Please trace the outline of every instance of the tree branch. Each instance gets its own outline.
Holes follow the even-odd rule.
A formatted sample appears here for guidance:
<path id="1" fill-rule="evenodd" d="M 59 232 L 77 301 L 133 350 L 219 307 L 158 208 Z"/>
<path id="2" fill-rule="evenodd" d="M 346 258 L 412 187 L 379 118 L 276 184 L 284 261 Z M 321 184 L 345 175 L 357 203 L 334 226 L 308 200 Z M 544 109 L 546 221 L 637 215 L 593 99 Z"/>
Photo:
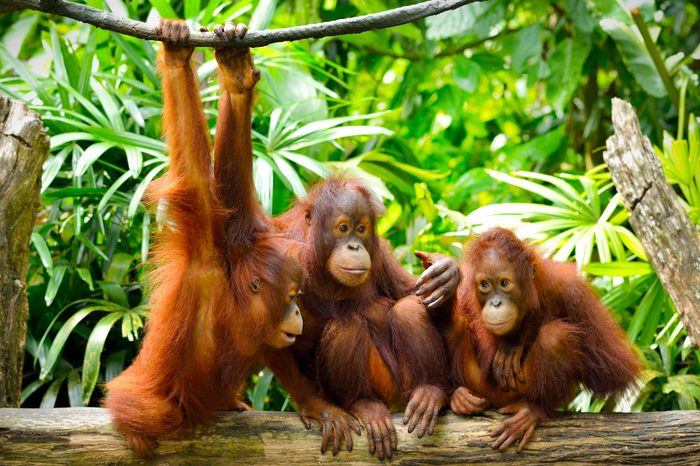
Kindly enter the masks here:
<path id="1" fill-rule="evenodd" d="M 409 433 L 401 421 L 403 414 L 393 414 L 393 421 L 397 432 L 399 449 L 392 460 L 379 462 L 369 454 L 365 436 L 355 437 L 353 452 L 343 451 L 336 457 L 320 454 L 321 437 L 318 426 L 305 430 L 296 414 L 271 412 L 219 413 L 211 426 L 180 438 L 162 440 L 151 464 L 285 464 L 308 465 L 347 463 L 376 465 L 387 464 L 502 464 L 521 465 L 544 464 L 597 464 L 607 466 L 614 464 L 697 464 L 700 457 L 700 411 L 686 411 L 638 413 L 606 413 L 566 414 L 541 424 L 523 451 L 516 454 L 514 445 L 505 451 L 492 450 L 488 430 L 503 422 L 506 416 L 488 410 L 483 416 L 464 417 L 447 414 L 439 419 L 434 434 L 420 439 Z M 107 411 L 99 408 L 60 408 L 56 409 L 0 409 L 0 461 L 5 465 L 50 464 L 139 464 L 112 425 Z"/>
<path id="2" fill-rule="evenodd" d="M 604 156 L 616 187 L 624 202 L 625 207 L 630 213 L 630 223 L 641 242 L 658 276 L 671 298 L 692 341 L 696 346 L 700 345 L 700 249 L 700 236 L 672 187 L 667 183 L 661 164 L 648 139 L 642 134 L 637 116 L 632 106 L 623 100 L 612 98 L 612 120 L 615 134 L 608 138 Z"/>
<path id="3" fill-rule="evenodd" d="M 356 17 L 295 27 L 260 31 L 249 31 L 243 39 L 228 40 L 220 38 L 212 32 L 192 32 L 186 45 L 202 47 L 262 47 L 273 43 L 357 33 L 398 26 L 482 0 L 430 0 L 421 3 Z M 10 0 L 10 5 L 71 18 L 104 29 L 146 40 L 161 40 L 155 27 L 139 21 L 121 17 L 109 12 L 64 0 Z"/>

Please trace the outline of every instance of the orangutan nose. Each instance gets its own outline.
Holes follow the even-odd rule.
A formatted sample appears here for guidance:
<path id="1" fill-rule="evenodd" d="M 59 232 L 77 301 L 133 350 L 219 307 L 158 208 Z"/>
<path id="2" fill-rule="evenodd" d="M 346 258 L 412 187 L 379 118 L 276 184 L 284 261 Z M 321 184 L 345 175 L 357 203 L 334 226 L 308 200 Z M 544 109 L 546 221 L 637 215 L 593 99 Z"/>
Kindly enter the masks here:
<path id="1" fill-rule="evenodd" d="M 500 307 L 503 302 L 502 298 L 500 297 L 495 297 L 491 299 L 491 305 L 497 308 Z"/>

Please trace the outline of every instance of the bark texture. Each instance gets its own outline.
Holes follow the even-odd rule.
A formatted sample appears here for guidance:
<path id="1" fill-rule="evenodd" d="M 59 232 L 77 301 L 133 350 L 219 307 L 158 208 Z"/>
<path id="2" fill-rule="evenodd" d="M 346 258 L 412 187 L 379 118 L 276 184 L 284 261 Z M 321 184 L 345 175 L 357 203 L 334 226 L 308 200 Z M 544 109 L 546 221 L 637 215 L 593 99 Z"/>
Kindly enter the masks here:
<path id="1" fill-rule="evenodd" d="M 625 101 L 613 97 L 612 106 L 612 117 L 615 134 L 607 140 L 607 150 L 604 155 L 616 187 L 623 197 L 624 204 L 630 215 L 630 224 L 641 241 L 652 264 L 674 304 L 691 339 L 697 347 L 700 343 L 700 235 L 684 209 L 676 193 L 666 181 L 661 164 L 648 139 L 641 132 L 638 119 L 632 106 Z"/>
<path id="2" fill-rule="evenodd" d="M 0 94 L 0 407 L 10 407 L 19 406 L 22 376 L 24 345 L 28 312 L 28 306 L 25 290 L 25 283 L 28 266 L 28 249 L 39 203 L 42 166 L 48 154 L 49 142 L 38 114 L 30 110 L 24 105 Z"/>
<path id="3" fill-rule="evenodd" d="M 487 431 L 506 417 L 490 411 L 483 416 L 467 418 L 449 414 L 440 418 L 434 434 L 420 439 L 407 432 L 400 415 L 393 415 L 398 434 L 399 450 L 388 464 L 604 464 L 700 464 L 700 411 L 678 411 L 637 414 L 568 414 L 540 425 L 522 453 L 516 454 L 513 447 L 504 452 L 492 451 Z M 295 413 L 246 412 L 242 413 L 221 413 L 213 426 L 184 439 L 162 441 L 151 464 L 211 465 L 216 464 L 310 464 L 329 463 L 380 464 L 376 458 L 368 454 L 366 440 L 356 437 L 353 452 L 342 451 L 335 457 L 319 452 L 321 438 L 318 427 L 306 431 Z M 0 409 L 0 462 L 4 465 L 27 464 L 131 464 L 138 463 L 111 425 L 108 412 L 99 408 L 65 408 L 48 410 L 28 409 Z"/>

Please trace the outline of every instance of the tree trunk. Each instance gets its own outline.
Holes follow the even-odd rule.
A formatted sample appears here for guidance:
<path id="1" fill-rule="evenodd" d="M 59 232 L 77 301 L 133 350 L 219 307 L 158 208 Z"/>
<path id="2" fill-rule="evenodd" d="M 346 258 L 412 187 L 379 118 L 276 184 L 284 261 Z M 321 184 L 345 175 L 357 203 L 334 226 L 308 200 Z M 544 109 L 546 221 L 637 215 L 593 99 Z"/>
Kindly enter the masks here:
<path id="1" fill-rule="evenodd" d="M 685 211 L 677 195 L 666 181 L 661 164 L 649 141 L 641 132 L 637 117 L 631 105 L 623 100 L 612 98 L 612 117 L 615 133 L 607 141 L 607 150 L 604 155 L 614 182 L 623 199 L 625 207 L 630 213 L 630 224 L 641 241 L 656 272 L 672 300 L 692 341 L 697 347 L 700 343 L 700 237 L 696 228 Z"/>
<path id="2" fill-rule="evenodd" d="M 388 464 L 458 464 L 475 463 L 550 464 L 573 463 L 600 464 L 700 464 L 700 411 L 678 411 L 639 414 L 612 413 L 606 414 L 567 414 L 541 425 L 523 451 L 518 454 L 512 446 L 506 452 L 492 451 L 487 431 L 506 417 L 493 412 L 470 418 L 449 414 L 440 418 L 433 435 L 420 439 L 407 432 L 399 414 L 393 416 L 398 435 L 399 450 Z M 212 427 L 181 439 L 162 441 L 151 464 L 211 465 L 216 464 L 311 464 L 344 462 L 378 464 L 376 458 L 369 455 L 365 439 L 354 436 L 355 445 L 352 452 L 341 451 L 335 458 L 330 453 L 320 454 L 320 432 L 316 426 L 307 432 L 295 413 L 246 412 L 242 413 L 220 413 Z M 65 408 L 61 409 L 0 409 L 0 461 L 3 465 L 24 464 L 77 464 L 138 463 L 111 425 L 108 412 L 99 408 Z"/>
<path id="3" fill-rule="evenodd" d="M 0 94 L 0 346 L 0 407 L 19 406 L 21 389 L 24 345 L 28 312 L 28 306 L 25 290 L 25 283 L 28 266 L 28 251 L 30 239 L 39 203 L 42 166 L 48 154 L 49 142 L 37 113 L 29 110 L 26 106 Z"/>

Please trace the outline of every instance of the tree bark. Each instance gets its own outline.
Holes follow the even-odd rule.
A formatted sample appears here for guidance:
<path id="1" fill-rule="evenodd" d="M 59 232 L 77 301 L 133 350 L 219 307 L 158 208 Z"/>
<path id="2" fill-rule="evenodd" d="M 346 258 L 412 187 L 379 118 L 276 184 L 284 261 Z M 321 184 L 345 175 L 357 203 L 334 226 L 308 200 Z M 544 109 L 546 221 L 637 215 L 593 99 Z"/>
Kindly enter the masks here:
<path id="1" fill-rule="evenodd" d="M 260 31 L 248 31 L 243 39 L 222 39 L 212 32 L 204 32 L 192 31 L 189 38 L 183 45 L 199 47 L 259 47 L 279 42 L 352 34 L 398 26 L 482 0 L 430 0 L 420 3 L 356 17 L 294 27 Z M 9 0 L 9 8 L 26 8 L 71 18 L 97 27 L 142 39 L 153 40 L 162 40 L 155 26 L 127 18 L 121 17 L 110 12 L 65 0 Z"/>
<path id="2" fill-rule="evenodd" d="M 30 239 L 39 204 L 42 166 L 48 154 L 49 142 L 38 114 L 27 109 L 24 104 L 12 101 L 0 93 L 0 407 L 19 406 L 22 377 L 24 346 L 28 313 L 28 306 L 25 290 L 25 283 L 28 266 L 28 252 Z"/>
<path id="3" fill-rule="evenodd" d="M 407 432 L 399 414 L 393 416 L 398 435 L 399 450 L 388 464 L 458 464 L 475 463 L 550 464 L 573 463 L 600 464 L 698 464 L 700 460 L 700 411 L 677 411 L 652 413 L 567 414 L 539 426 L 524 451 L 518 454 L 513 446 L 504 452 L 491 450 L 488 430 L 506 418 L 492 411 L 476 417 L 461 417 L 451 414 L 441 417 L 433 435 L 420 438 Z M 330 453 L 320 454 L 321 435 L 317 426 L 307 432 L 295 413 L 246 412 L 242 413 L 220 413 L 213 426 L 181 439 L 161 441 L 152 464 L 311 464 L 344 462 L 378 464 L 376 458 L 369 455 L 365 439 L 354 436 L 355 445 L 352 452 L 341 451 L 335 458 Z M 124 441 L 111 426 L 108 411 L 98 408 L 65 408 L 61 409 L 0 409 L 0 461 L 3 465 L 24 464 L 81 464 L 108 463 L 131 464 L 140 462 L 130 453 Z"/>
<path id="4" fill-rule="evenodd" d="M 641 132 L 638 119 L 631 105 L 623 100 L 612 98 L 612 117 L 615 134 L 607 140 L 607 150 L 604 155 L 617 190 L 621 193 L 625 207 L 630 213 L 630 224 L 641 241 L 656 272 L 672 300 L 691 339 L 697 347 L 700 343 L 700 237 L 696 228 L 685 211 L 677 195 L 666 181 L 661 164 L 648 139 Z"/>

